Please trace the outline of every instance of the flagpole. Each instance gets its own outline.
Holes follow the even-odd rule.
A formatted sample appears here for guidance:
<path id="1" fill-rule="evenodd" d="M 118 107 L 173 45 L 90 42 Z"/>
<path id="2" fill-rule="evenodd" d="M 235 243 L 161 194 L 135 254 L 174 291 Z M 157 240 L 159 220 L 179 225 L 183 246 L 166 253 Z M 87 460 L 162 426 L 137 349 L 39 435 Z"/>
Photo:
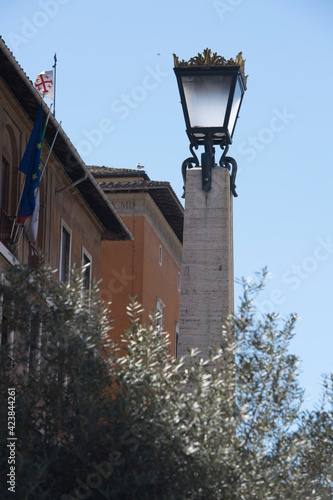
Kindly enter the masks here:
<path id="1" fill-rule="evenodd" d="M 10 240 L 13 244 L 16 240 L 17 236 L 20 225 L 19 223 L 16 227 L 15 235 L 14 236 L 13 240 Z M 13 233 L 14 226 L 13 224 L 12 231 Z M 15 221 L 14 222 L 15 224 Z"/>
<path id="2" fill-rule="evenodd" d="M 57 61 L 56 52 L 54 55 L 54 66 L 53 64 L 54 72 L 54 109 L 53 114 L 55 118 L 55 112 L 56 94 L 56 69 Z"/>
<path id="3" fill-rule="evenodd" d="M 59 131 L 60 130 L 61 122 L 60 122 L 57 129 L 53 140 L 47 157 L 44 165 L 43 169 L 40 174 L 39 186 L 35 189 L 35 193 L 34 194 L 36 200 L 37 196 L 37 195 L 40 191 L 40 187 L 42 178 L 49 159 L 55 142 Z M 20 239 L 23 233 L 26 221 L 24 221 L 22 228 L 17 244 L 19 244 Z M 46 123 L 44 129 L 44 131 L 42 137 L 42 145 L 45 133 L 47 122 Z M 35 241 L 37 237 L 37 231 L 35 235 L 34 233 L 31 234 L 34 234 L 34 239 L 31 241 Z M 32 215 L 32 220 L 34 216 L 35 211 Z M 38 212 L 39 210 L 39 205 L 38 207 Z M 38 218 L 37 216 L 37 220 L 38 222 Z M 49 113 L 48 116 L 49 118 Z M 47 120 L 48 122 L 48 117 Z M 35 209 L 36 211 L 36 206 Z"/>
<path id="4" fill-rule="evenodd" d="M 57 129 L 50 149 L 47 157 L 42 171 L 40 177 L 40 183 L 41 181 L 50 156 L 53 149 L 54 144 L 56 139 L 62 122 L 60 120 L 60 122 Z"/>
<path id="5" fill-rule="evenodd" d="M 46 120 L 42 134 L 42 143 L 43 143 L 45 135 L 46 130 L 48 123 L 50 115 L 52 109 L 53 103 L 51 103 L 48 114 L 47 115 Z"/>
<path id="6" fill-rule="evenodd" d="M 14 219 L 12 226 L 10 237 L 10 240 L 11 242 L 14 230 L 14 228 L 16 223 L 20 205 L 23 194 L 25 183 L 23 183 L 18 201 Z M 43 140 L 45 135 L 46 129 L 49 119 L 49 117 L 53 103 L 51 103 L 50 109 L 47 115 L 46 121 L 44 127 L 42 135 Z M 14 242 L 15 241 L 17 233 L 17 230 L 14 238 Z M 44 96 L 43 99 L 41 100 L 44 100 Z"/>
<path id="7" fill-rule="evenodd" d="M 15 217 L 13 221 L 10 237 L 10 241 L 12 241 L 12 238 L 14 229 L 17 219 L 19 209 L 21 201 L 23 194 L 25 183 L 24 181 L 23 183 L 20 194 L 16 210 Z M 14 239 L 15 241 L 16 236 L 16 234 Z"/>
<path id="8" fill-rule="evenodd" d="M 23 233 L 25 223 L 25 221 L 21 227 L 21 231 L 17 241 L 17 245 L 19 245 L 20 240 Z"/>

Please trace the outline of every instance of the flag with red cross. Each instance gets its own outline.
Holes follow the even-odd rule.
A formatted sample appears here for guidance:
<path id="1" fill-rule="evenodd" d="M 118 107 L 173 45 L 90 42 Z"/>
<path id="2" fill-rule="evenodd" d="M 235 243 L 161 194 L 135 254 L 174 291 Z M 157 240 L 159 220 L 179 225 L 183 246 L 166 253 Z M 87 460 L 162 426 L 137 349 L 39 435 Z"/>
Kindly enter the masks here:
<path id="1" fill-rule="evenodd" d="M 35 87 L 44 97 L 48 97 L 54 100 L 54 83 L 53 70 L 49 70 L 51 71 L 44 71 L 38 75 L 34 84 Z"/>

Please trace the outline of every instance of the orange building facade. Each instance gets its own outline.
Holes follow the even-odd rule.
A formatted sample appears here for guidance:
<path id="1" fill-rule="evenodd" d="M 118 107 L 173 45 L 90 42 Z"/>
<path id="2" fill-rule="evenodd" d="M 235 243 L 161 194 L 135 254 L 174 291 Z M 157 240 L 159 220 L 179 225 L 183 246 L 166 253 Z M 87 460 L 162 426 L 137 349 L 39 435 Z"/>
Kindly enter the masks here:
<path id="1" fill-rule="evenodd" d="M 41 171 L 49 159 L 39 188 L 40 202 L 37 237 L 32 239 L 27 230 L 29 220 L 24 226 L 17 224 L 16 218 L 20 197 L 26 176 L 18 170 L 41 104 L 41 97 L 0 37 L 0 271 L 10 265 L 21 262 L 35 268 L 38 264 L 37 254 L 41 251 L 45 261 L 58 271 L 57 279 L 69 284 L 72 266 L 88 265 L 83 284 L 88 290 L 93 282 L 101 279 L 100 294 L 101 300 L 112 303 L 110 313 L 114 322 L 111 334 L 115 340 L 119 340 L 122 331 L 130 325 L 126 311 L 130 298 L 136 296 L 144 309 L 141 321 L 146 322 L 151 311 L 157 308 L 160 312 L 159 327 L 170 335 L 170 351 L 172 355 L 177 355 L 177 337 L 179 317 L 182 247 L 184 209 L 168 182 L 151 181 L 145 172 L 137 170 L 125 170 L 86 166 L 56 119 L 50 114 L 41 156 Z M 43 125 L 49 108 L 43 102 Z M 0 349 L 4 347 L 4 339 L 0 328 Z M 58 133 L 51 154 L 50 148 L 58 129 Z M 15 340 L 13 331 L 10 340 Z"/>
<path id="2" fill-rule="evenodd" d="M 41 171 L 43 171 L 56 132 L 59 127 L 55 143 L 40 184 L 40 204 L 37 237 L 32 239 L 27 230 L 29 219 L 24 225 L 18 225 L 15 218 L 26 176 L 18 170 L 41 104 L 41 98 L 2 40 L 0 38 L 0 155 L 1 159 L 0 172 L 0 268 L 8 262 L 15 260 L 33 265 L 35 252 L 42 251 L 46 261 L 54 268 L 59 269 L 59 278 L 63 281 L 69 281 L 69 272 L 74 264 L 79 265 L 89 258 L 91 265 L 91 277 L 97 281 L 100 277 L 100 252 L 102 239 L 106 237 L 111 240 L 125 239 L 130 240 L 132 235 L 78 154 L 65 133 L 51 113 L 48 123 L 41 158 Z M 43 127 L 49 108 L 43 103 Z M 69 252 L 64 263 L 64 251 Z"/>
<path id="3" fill-rule="evenodd" d="M 179 318 L 180 289 L 181 279 L 180 273 L 182 253 L 183 208 L 168 182 L 151 181 L 145 172 L 134 170 L 112 169 L 104 167 L 89 167 L 106 195 L 119 213 L 133 235 L 133 241 L 103 242 L 101 253 L 101 299 L 110 303 L 111 316 L 114 321 L 112 336 L 119 341 L 121 332 L 129 327 L 129 319 L 126 313 L 126 307 L 129 303 L 130 297 L 137 297 L 144 310 L 141 321 L 146 322 L 151 311 L 158 308 L 161 317 L 158 322 L 163 331 L 170 335 L 170 350 L 172 355 L 177 355 L 177 345 Z"/>
<path id="4" fill-rule="evenodd" d="M 39 263 L 38 252 L 42 252 L 45 262 L 58 271 L 57 277 L 61 282 L 69 283 L 73 266 L 86 265 L 84 280 L 84 287 L 89 290 L 93 281 L 100 280 L 100 266 L 101 244 L 104 237 L 114 241 L 132 239 L 131 233 L 78 154 L 65 133 L 60 127 L 40 185 L 39 195 L 40 199 L 38 229 L 33 238 L 28 230 L 31 217 L 24 224 L 18 224 L 16 217 L 20 198 L 26 177 L 19 169 L 20 163 L 30 137 L 41 103 L 41 97 L 0 37 L 0 233 L 0 272 L 9 266 L 21 262 L 34 269 Z M 43 170 L 59 124 L 50 114 L 41 156 L 41 171 Z M 0 349 L 4 349 L 6 344 L 15 342 L 14 331 L 8 335 L 2 327 L 3 319 L 0 310 Z M 49 109 L 43 102 L 43 126 Z"/>

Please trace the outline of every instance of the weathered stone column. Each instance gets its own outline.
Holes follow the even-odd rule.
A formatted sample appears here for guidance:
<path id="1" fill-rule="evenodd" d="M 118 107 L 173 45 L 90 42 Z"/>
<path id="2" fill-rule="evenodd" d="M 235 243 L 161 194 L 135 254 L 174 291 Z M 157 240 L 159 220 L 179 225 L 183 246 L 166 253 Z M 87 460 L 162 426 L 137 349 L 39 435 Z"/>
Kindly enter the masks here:
<path id="1" fill-rule="evenodd" d="M 179 356 L 187 355 L 189 347 L 198 348 L 204 358 L 208 357 L 210 346 L 214 344 L 218 346 L 222 345 L 222 336 L 221 329 L 223 318 L 234 311 L 234 280 L 233 257 L 233 205 L 232 194 L 230 190 L 230 175 L 228 169 L 217 167 L 212 169 L 212 189 L 208 191 L 202 191 L 202 181 L 201 168 L 187 169 L 183 246 L 182 273 L 180 308 L 180 322 L 178 352 Z"/>

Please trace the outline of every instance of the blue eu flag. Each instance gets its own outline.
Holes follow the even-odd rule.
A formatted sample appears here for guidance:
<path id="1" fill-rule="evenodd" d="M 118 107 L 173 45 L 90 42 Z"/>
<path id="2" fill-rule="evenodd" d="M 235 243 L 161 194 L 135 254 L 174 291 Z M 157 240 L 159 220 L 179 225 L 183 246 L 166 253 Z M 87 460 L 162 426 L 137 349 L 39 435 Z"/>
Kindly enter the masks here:
<path id="1" fill-rule="evenodd" d="M 35 207 L 35 190 L 39 187 L 40 177 L 42 142 L 42 122 L 43 114 L 42 103 L 41 105 L 31 135 L 20 165 L 19 170 L 26 174 L 25 184 L 21 200 L 18 216 L 18 220 L 21 224 L 33 214 Z"/>

